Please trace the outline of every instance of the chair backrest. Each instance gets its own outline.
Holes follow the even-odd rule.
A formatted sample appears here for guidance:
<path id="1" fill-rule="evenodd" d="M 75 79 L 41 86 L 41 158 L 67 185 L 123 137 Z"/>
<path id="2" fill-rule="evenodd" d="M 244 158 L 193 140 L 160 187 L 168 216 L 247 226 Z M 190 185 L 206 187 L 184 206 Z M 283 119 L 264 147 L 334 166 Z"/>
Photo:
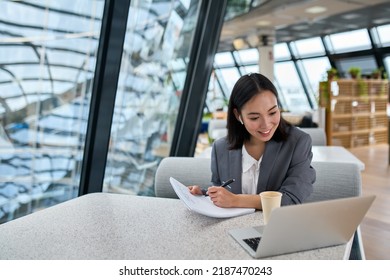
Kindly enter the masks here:
<path id="1" fill-rule="evenodd" d="M 356 196 L 361 195 L 362 189 L 361 174 L 358 165 L 352 163 L 332 162 L 312 162 L 312 166 L 316 171 L 316 180 L 313 186 L 313 192 L 306 202 L 311 202 Z"/>
<path id="2" fill-rule="evenodd" d="M 317 127 L 319 128 L 299 128 L 303 131 L 310 135 L 312 139 L 312 145 L 319 146 L 326 146 L 327 144 L 326 132 L 325 131 L 323 128 Z"/>
<path id="3" fill-rule="evenodd" d="M 317 172 L 316 181 L 313 186 L 313 192 L 306 202 L 312 202 L 356 196 L 362 195 L 362 184 L 360 170 L 358 166 L 352 163 L 326 162 L 313 162 L 312 165 Z M 362 241 L 360 227 L 358 227 L 355 233 L 351 247 L 349 259 L 354 260 L 364 260 L 365 258 L 364 246 Z"/>
<path id="4" fill-rule="evenodd" d="M 157 197 L 178 198 L 169 181 L 169 177 L 172 177 L 187 186 L 196 185 L 206 188 L 211 185 L 211 163 L 210 158 L 179 157 L 167 157 L 162 159 L 157 169 L 155 177 L 155 194 Z"/>
<path id="5" fill-rule="evenodd" d="M 312 165 L 316 171 L 316 181 L 313 186 L 313 192 L 306 202 L 310 202 L 355 196 L 360 195 L 362 187 L 360 171 L 357 165 L 352 163 L 326 162 L 313 162 Z M 169 181 L 169 177 L 173 177 L 185 185 L 199 185 L 206 188 L 211 185 L 211 173 L 210 166 L 211 162 L 210 158 L 176 157 L 167 157 L 162 160 L 158 166 L 155 178 L 155 195 L 159 197 L 178 198 Z"/>

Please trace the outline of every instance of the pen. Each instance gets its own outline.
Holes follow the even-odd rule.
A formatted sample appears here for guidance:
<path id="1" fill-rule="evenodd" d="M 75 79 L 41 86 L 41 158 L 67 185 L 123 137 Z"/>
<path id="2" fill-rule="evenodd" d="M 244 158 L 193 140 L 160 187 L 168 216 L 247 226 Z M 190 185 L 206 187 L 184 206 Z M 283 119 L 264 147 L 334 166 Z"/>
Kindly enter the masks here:
<path id="1" fill-rule="evenodd" d="M 226 181 L 219 187 L 227 187 L 230 189 L 232 188 L 228 185 L 230 184 L 236 181 L 234 180 L 236 179 L 230 179 Z M 202 189 L 202 193 L 203 195 L 208 196 L 207 191 L 208 190 Z"/>
<path id="2" fill-rule="evenodd" d="M 225 182 L 220 186 L 223 187 L 228 187 L 229 189 L 232 188 L 228 185 L 230 184 L 236 181 L 234 180 L 236 179 L 229 179 L 229 180 Z"/>

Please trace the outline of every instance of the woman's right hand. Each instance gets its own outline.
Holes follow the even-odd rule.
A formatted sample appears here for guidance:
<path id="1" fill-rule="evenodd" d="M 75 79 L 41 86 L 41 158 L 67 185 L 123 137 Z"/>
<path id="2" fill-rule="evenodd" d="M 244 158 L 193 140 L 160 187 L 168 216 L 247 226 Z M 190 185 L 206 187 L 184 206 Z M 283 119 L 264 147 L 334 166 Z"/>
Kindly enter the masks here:
<path id="1" fill-rule="evenodd" d="M 195 185 L 187 187 L 189 188 L 191 194 L 196 195 L 202 195 L 202 190 L 199 186 Z"/>

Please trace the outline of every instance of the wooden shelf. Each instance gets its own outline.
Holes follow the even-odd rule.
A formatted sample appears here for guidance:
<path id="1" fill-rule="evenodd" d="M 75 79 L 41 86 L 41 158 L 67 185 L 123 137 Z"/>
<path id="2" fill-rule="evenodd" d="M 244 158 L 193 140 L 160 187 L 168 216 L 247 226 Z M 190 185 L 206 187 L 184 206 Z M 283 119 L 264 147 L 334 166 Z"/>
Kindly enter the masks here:
<path id="1" fill-rule="evenodd" d="M 357 101 L 378 100 L 383 100 L 387 101 L 387 96 L 385 95 L 381 96 L 377 96 L 370 95 L 366 96 L 353 96 L 353 99 L 352 96 L 332 96 L 332 99 L 335 100 L 346 101 L 350 101 L 352 97 L 352 99 Z"/>
<path id="2" fill-rule="evenodd" d="M 388 135 L 387 102 L 388 102 L 389 86 L 388 80 L 364 80 L 341 79 L 329 82 L 320 82 L 320 105 L 326 109 L 326 132 L 328 145 L 341 145 L 347 148 L 382 143 L 387 143 Z"/>

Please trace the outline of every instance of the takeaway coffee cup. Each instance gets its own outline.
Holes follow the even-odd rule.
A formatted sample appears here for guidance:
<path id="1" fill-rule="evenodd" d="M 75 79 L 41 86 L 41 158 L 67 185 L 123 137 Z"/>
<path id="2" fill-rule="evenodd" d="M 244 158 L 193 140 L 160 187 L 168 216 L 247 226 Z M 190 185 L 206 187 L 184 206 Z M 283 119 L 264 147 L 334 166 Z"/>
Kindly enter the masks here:
<path id="1" fill-rule="evenodd" d="M 274 208 L 276 208 L 280 207 L 282 194 L 281 192 L 273 191 L 265 191 L 260 193 L 262 208 L 264 224 L 266 225 L 268 223 L 271 213 Z"/>

